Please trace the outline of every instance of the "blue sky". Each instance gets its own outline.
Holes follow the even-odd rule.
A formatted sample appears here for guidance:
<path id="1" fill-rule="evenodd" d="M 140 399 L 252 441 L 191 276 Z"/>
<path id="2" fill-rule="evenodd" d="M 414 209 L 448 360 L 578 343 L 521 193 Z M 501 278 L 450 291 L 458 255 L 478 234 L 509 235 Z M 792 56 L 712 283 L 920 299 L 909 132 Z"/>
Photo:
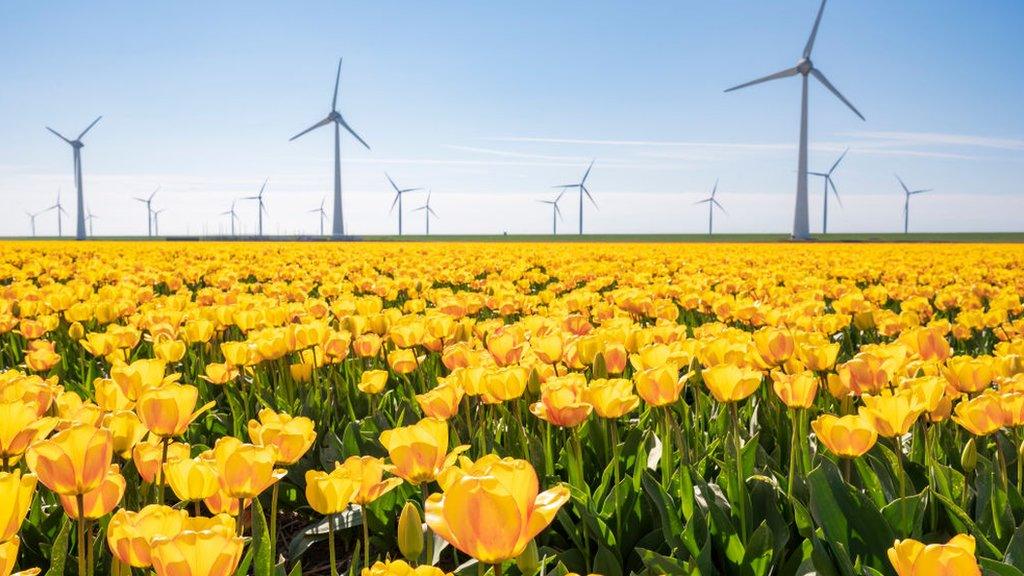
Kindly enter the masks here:
<path id="1" fill-rule="evenodd" d="M 268 232 L 315 231 L 314 210 L 331 187 L 331 137 L 327 129 L 289 143 L 290 137 L 327 114 L 336 58 L 344 55 L 340 103 L 346 119 L 373 147 L 368 152 L 348 138 L 342 148 L 346 222 L 352 234 L 392 233 L 395 228 L 385 170 L 402 185 L 430 187 L 439 217 L 430 228 L 438 233 L 548 232 L 549 210 L 534 200 L 550 198 L 552 185 L 576 181 L 592 157 L 597 161 L 589 182 L 600 208 L 585 207 L 585 228 L 593 232 L 700 232 L 707 212 L 695 204 L 720 177 L 720 200 L 729 212 L 715 219 L 721 232 L 788 231 L 792 222 L 800 85 L 796 77 L 725 95 L 722 89 L 795 64 L 812 24 L 817 0 L 614 2 L 206 2 L 142 3 L 15 0 L 0 4 L 0 203 L 9 208 L 0 219 L 0 234 L 27 234 L 29 212 L 47 207 L 61 187 L 65 204 L 72 207 L 71 150 L 43 128 L 78 134 L 97 114 L 105 117 L 87 137 L 84 152 L 86 202 L 96 214 L 96 234 L 131 234 L 145 231 L 145 208 L 130 198 L 160 186 L 161 233 L 218 232 L 229 224 L 219 213 L 268 178 Z M 863 123 L 819 85 L 811 85 L 811 169 L 826 168 L 848 145 L 852 150 L 835 176 L 844 204 L 830 213 L 830 230 L 887 231 L 902 227 L 902 198 L 892 173 L 897 172 L 912 186 L 936 189 L 912 200 L 911 227 L 917 230 L 1019 230 L 1024 200 L 1019 182 L 1024 166 L 1024 76 L 1017 60 L 1024 51 L 1024 4 L 1018 1 L 832 0 L 826 10 L 813 61 L 868 118 Z M 812 180 L 811 231 L 820 229 L 821 183 Z M 255 204 L 242 202 L 238 209 L 246 232 L 255 226 Z M 563 231 L 575 231 L 575 199 L 565 198 Z M 53 233 L 52 212 L 38 219 L 39 233 Z M 407 232 L 422 231 L 421 215 L 407 214 Z M 407 198 L 407 211 L 422 203 L 423 195 Z"/>

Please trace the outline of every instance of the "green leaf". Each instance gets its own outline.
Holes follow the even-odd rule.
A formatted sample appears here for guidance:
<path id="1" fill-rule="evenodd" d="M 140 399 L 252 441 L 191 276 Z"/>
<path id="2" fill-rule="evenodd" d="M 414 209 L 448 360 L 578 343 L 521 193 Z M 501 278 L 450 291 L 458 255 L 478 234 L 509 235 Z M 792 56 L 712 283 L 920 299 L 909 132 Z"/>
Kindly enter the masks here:
<path id="1" fill-rule="evenodd" d="M 263 510 L 258 498 L 254 498 L 251 505 L 252 527 L 252 539 L 250 545 L 253 550 L 253 570 L 254 576 L 272 576 L 274 572 L 274 553 L 271 549 L 271 542 L 266 521 Z"/>
<path id="2" fill-rule="evenodd" d="M 605 576 L 622 576 L 622 571 L 619 560 L 611 550 L 604 546 L 599 546 L 594 562 L 594 571 Z"/>
<path id="3" fill-rule="evenodd" d="M 928 490 L 926 489 L 920 493 L 897 499 L 881 508 L 881 513 L 891 527 L 898 538 L 908 538 L 920 536 L 922 524 L 926 507 Z"/>
<path id="4" fill-rule="evenodd" d="M 651 572 L 657 574 L 684 574 L 689 573 L 685 563 L 674 558 L 662 555 L 647 549 L 638 548 L 636 551 L 644 565 Z"/>
<path id="5" fill-rule="evenodd" d="M 1002 555 L 998 549 L 976 526 L 968 514 L 961 509 L 958 505 L 944 495 L 939 493 L 934 493 L 935 497 L 943 504 L 948 514 L 951 521 L 960 533 L 967 533 L 973 535 L 976 539 L 977 544 L 980 545 L 979 555 L 983 554 L 991 558 L 1000 558 Z"/>
<path id="6" fill-rule="evenodd" d="M 981 566 L 983 575 L 988 576 L 1024 576 L 1024 572 L 1014 566 L 988 558 L 980 558 L 979 562 Z"/>
<path id="7" fill-rule="evenodd" d="M 302 566 L 301 561 L 298 561 L 293 567 L 291 571 L 288 574 L 288 576 L 302 576 Z"/>
<path id="8" fill-rule="evenodd" d="M 1024 570 L 1024 522 L 1015 531 L 1006 549 L 1006 554 L 1004 558 L 1005 562 L 1012 565 L 1020 570 Z"/>
<path id="9" fill-rule="evenodd" d="M 52 545 L 49 571 L 45 572 L 45 576 L 63 576 L 68 550 L 68 544 L 73 522 L 64 514 L 60 530 Z"/>
<path id="10" fill-rule="evenodd" d="M 684 526 L 676 511 L 675 503 L 660 484 L 649 471 L 645 471 L 642 478 L 642 485 L 645 492 L 653 502 L 660 515 L 662 531 L 671 548 L 678 549 L 685 546 L 680 537 L 683 531 Z"/>
<path id="11" fill-rule="evenodd" d="M 746 573 L 756 576 L 765 576 L 769 571 L 773 554 L 773 541 L 772 532 L 766 522 L 762 521 L 749 540 L 744 551 L 743 563 Z"/>

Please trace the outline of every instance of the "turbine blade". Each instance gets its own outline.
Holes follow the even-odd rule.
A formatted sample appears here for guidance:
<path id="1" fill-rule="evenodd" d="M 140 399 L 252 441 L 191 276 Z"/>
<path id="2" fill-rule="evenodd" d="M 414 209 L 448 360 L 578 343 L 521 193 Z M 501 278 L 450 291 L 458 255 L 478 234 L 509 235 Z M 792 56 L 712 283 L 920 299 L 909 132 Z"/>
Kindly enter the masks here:
<path id="1" fill-rule="evenodd" d="M 854 107 L 852 103 L 843 96 L 828 80 L 821 71 L 815 68 L 811 68 L 811 74 L 816 78 L 830 91 L 845 104 L 862 120 L 866 120 L 864 116 Z"/>
<path id="2" fill-rule="evenodd" d="M 585 183 L 586 180 L 590 173 L 596 159 L 594 161 L 593 159 L 585 172 L 581 181 L 581 184 Z"/>
<path id="3" fill-rule="evenodd" d="M 289 141 L 293 141 L 302 136 L 318 128 L 328 124 L 331 122 L 331 118 L 327 117 L 289 139 Z"/>
<path id="4" fill-rule="evenodd" d="M 912 195 L 920 194 L 930 192 L 934 189 L 920 189 L 922 190 L 918 190 L 910 192 L 911 196 Z"/>
<path id="5" fill-rule="evenodd" d="M 725 92 L 729 92 L 733 91 L 754 85 L 782 78 L 793 76 L 799 73 L 796 67 L 793 67 L 745 83 L 726 89 Z"/>
<path id="6" fill-rule="evenodd" d="M 705 203 L 711 202 L 714 200 L 711 198 L 708 198 L 694 202 L 694 205 L 697 205 Z"/>
<path id="7" fill-rule="evenodd" d="M 833 191 L 833 195 L 841 207 L 843 206 L 841 198 L 835 185 L 833 180 L 829 177 L 827 181 Z"/>
<path id="8" fill-rule="evenodd" d="M 390 183 L 396 192 L 396 193 L 400 193 L 402 192 L 398 187 L 390 176 L 386 173 L 385 174 L 385 175 L 387 179 Z"/>
<path id="9" fill-rule="evenodd" d="M 906 194 L 910 195 L 910 191 L 908 188 L 902 180 L 898 175 L 899 174 L 895 174 L 895 176 L 901 186 Z"/>
<path id="10" fill-rule="evenodd" d="M 557 204 L 561 199 L 568 189 L 563 187 L 562 191 L 557 195 L 554 201 Z"/>
<path id="11" fill-rule="evenodd" d="M 832 166 L 828 172 L 829 175 L 831 175 L 845 157 L 849 150 L 849 148 L 846 148 L 840 157 L 836 161 Z"/>
<path id="12" fill-rule="evenodd" d="M 818 176 L 823 177 L 828 177 L 828 173 L 814 172 L 808 171 L 807 174 L 810 175 Z"/>
<path id="13" fill-rule="evenodd" d="M 556 202 L 554 205 L 554 210 L 560 221 L 563 220 L 563 217 L 559 207 L 558 206 Z"/>
<path id="14" fill-rule="evenodd" d="M 389 214 L 393 212 L 396 205 L 397 205 L 400 195 L 400 193 L 396 193 L 396 194 L 389 210 Z"/>
<path id="15" fill-rule="evenodd" d="M 150 194 L 149 199 L 150 200 L 152 200 L 155 195 L 161 189 L 159 186 Z"/>
<path id="16" fill-rule="evenodd" d="M 77 139 L 80 140 L 85 136 L 87 132 L 91 130 L 100 120 L 103 116 L 99 116 L 84 130 L 82 132 Z"/>
<path id="17" fill-rule="evenodd" d="M 564 188 L 562 189 L 576 188 L 580 185 L 578 184 L 567 184 L 565 185 L 557 185 L 552 187 L 555 188 Z"/>
<path id="18" fill-rule="evenodd" d="M 719 179 L 716 178 L 715 185 L 714 183 L 713 190 L 710 197 L 713 199 L 715 196 L 717 192 L 718 182 L 719 184 Z"/>
<path id="19" fill-rule="evenodd" d="M 427 209 L 430 213 L 431 214 L 436 217 L 439 218 L 439 217 L 435 211 L 432 208 L 428 207 L 427 208 Z"/>
<path id="20" fill-rule="evenodd" d="M 587 188 L 581 184 L 580 186 L 583 191 L 591 202 L 595 208 L 599 209 L 599 208 L 594 199 Z"/>
<path id="21" fill-rule="evenodd" d="M 336 121 L 344 128 L 354 137 L 365 147 L 370 151 L 370 147 L 345 121 L 344 119 L 339 116 Z"/>
<path id="22" fill-rule="evenodd" d="M 405 193 L 416 191 L 421 191 L 425 189 L 421 187 L 416 187 L 418 188 L 413 188 L 403 189 L 398 192 Z"/>
<path id="23" fill-rule="evenodd" d="M 71 140 L 68 139 L 53 129 L 47 126 L 46 129 L 69 144 L 71 144 Z"/>
<path id="24" fill-rule="evenodd" d="M 145 203 L 149 202 L 148 201 L 147 199 L 139 197 L 134 197 L 135 200 Z"/>
<path id="25" fill-rule="evenodd" d="M 421 211 L 427 208 L 426 206 L 422 206 L 412 210 L 412 212 L 416 212 Z"/>
<path id="26" fill-rule="evenodd" d="M 342 58 L 339 58 L 339 61 L 336 74 L 336 81 L 334 89 L 332 103 L 331 107 L 332 111 L 337 109 L 337 99 L 340 81 L 340 73 L 342 62 Z"/>
<path id="27" fill-rule="evenodd" d="M 822 0 L 819 10 L 810 35 L 803 52 L 803 58 L 809 58 L 812 52 L 825 6 L 827 0 Z"/>
<path id="28" fill-rule="evenodd" d="M 716 200 L 712 200 L 712 203 L 720 209 L 723 213 L 728 214 L 728 213 L 720 203 Z"/>

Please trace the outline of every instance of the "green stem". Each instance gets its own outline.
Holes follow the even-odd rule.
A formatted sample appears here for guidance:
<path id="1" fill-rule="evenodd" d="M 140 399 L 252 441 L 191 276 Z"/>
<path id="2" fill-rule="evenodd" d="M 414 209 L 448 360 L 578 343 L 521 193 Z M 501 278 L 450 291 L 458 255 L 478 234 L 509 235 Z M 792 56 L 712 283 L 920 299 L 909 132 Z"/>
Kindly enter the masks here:
<path id="1" fill-rule="evenodd" d="M 169 448 L 169 444 L 170 438 L 164 438 L 161 440 L 162 444 L 162 450 L 160 464 L 157 473 L 156 481 L 157 485 L 157 504 L 164 504 L 164 466 L 166 462 Z"/>
<path id="2" fill-rule="evenodd" d="M 275 482 L 272 488 L 272 490 L 269 525 L 269 534 L 271 543 L 270 547 L 272 555 L 276 560 L 277 554 L 277 519 L 279 492 L 280 482 Z"/>
<path id="3" fill-rule="evenodd" d="M 238 536 L 243 536 L 244 532 L 244 526 L 242 520 L 244 509 L 244 498 L 238 498 L 238 504 L 239 508 L 238 515 L 236 519 L 237 523 L 237 528 Z"/>
<path id="4" fill-rule="evenodd" d="M 338 576 L 335 543 L 335 529 L 334 531 L 335 518 L 333 514 L 328 516 L 328 530 L 329 534 L 328 538 L 329 552 L 330 572 L 331 576 Z"/>
<path id="5" fill-rule="evenodd" d="M 370 553 L 368 521 L 368 514 L 367 505 L 364 504 L 361 508 L 362 523 L 363 543 L 364 568 L 369 568 L 370 564 Z"/>
<path id="6" fill-rule="evenodd" d="M 503 572 L 502 566 L 501 562 L 493 565 L 494 571 L 494 576 L 502 576 Z"/>
<path id="7" fill-rule="evenodd" d="M 733 427 L 733 443 L 736 472 L 738 507 L 738 514 L 740 526 L 740 532 L 743 544 L 747 543 L 748 535 L 746 516 L 746 487 L 743 467 L 738 408 L 737 402 L 731 402 L 729 404 Z"/>
<path id="8" fill-rule="evenodd" d="M 673 444 L 671 436 L 671 428 L 669 408 L 665 406 L 662 413 L 662 436 L 661 443 L 662 452 L 660 461 L 662 476 L 662 485 L 667 491 L 670 484 L 671 479 L 673 452 Z"/>
<path id="9" fill-rule="evenodd" d="M 433 533 L 429 526 L 427 526 L 425 534 L 425 549 L 426 555 L 425 557 L 427 565 L 433 565 L 434 543 Z M 422 509 L 426 510 L 426 503 L 429 496 L 429 491 L 427 483 L 423 483 L 421 487 L 422 491 Z"/>
<path id="10" fill-rule="evenodd" d="M 789 470 L 787 488 L 787 495 L 792 499 L 795 482 L 796 470 L 798 464 L 797 452 L 800 440 L 799 435 L 798 417 L 799 413 L 799 409 L 790 410 L 791 428 L 791 440 L 789 464 Z"/>
<path id="11" fill-rule="evenodd" d="M 613 418 L 609 420 L 612 456 L 614 484 L 613 491 L 617 491 L 620 480 L 620 456 L 617 423 Z M 616 509 L 614 512 L 616 524 L 616 532 L 615 536 L 618 541 L 622 536 L 622 524 L 620 511 Z"/>
<path id="12" fill-rule="evenodd" d="M 84 494 L 76 494 L 76 503 L 78 515 L 77 532 L 78 562 L 78 576 L 87 576 L 86 545 L 84 507 Z"/>

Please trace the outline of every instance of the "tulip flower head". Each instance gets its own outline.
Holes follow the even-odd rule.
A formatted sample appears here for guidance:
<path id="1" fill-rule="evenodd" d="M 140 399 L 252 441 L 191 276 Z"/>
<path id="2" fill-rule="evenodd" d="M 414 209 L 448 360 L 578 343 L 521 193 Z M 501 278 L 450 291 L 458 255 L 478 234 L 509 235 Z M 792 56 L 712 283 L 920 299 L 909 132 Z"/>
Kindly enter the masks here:
<path id="1" fill-rule="evenodd" d="M 762 383 L 762 375 L 760 371 L 751 368 L 738 366 L 734 364 L 720 364 L 703 370 L 702 375 L 705 384 L 715 398 L 720 402 L 725 403 L 741 401 L 755 392 Z"/>
<path id="2" fill-rule="evenodd" d="M 0 472 L 0 500 L 3 504 L 0 508 L 0 542 L 9 540 L 17 535 L 29 509 L 33 499 L 37 482 L 36 476 L 32 474 L 26 474 L 22 475 L 20 471 L 16 470 L 12 472 Z"/>
<path id="3" fill-rule="evenodd" d="M 198 398 L 198 389 L 194 386 L 170 383 L 147 389 L 140 395 L 136 408 L 139 418 L 149 431 L 156 435 L 166 438 L 180 436 L 196 418 L 214 406 L 215 402 L 211 401 L 197 410 L 195 408 Z"/>
<path id="4" fill-rule="evenodd" d="M 277 450 L 277 464 L 286 466 L 294 464 L 309 450 L 316 438 L 313 421 L 306 417 L 295 417 L 282 413 L 276 413 L 268 407 L 259 411 L 259 420 L 250 420 L 248 424 L 248 431 L 250 439 L 256 446 L 274 446 Z"/>
<path id="5" fill-rule="evenodd" d="M 981 576 L 981 571 L 975 556 L 975 537 L 960 533 L 945 544 L 924 544 L 914 539 L 897 540 L 887 552 L 890 562 L 898 576 L 950 575 L 963 576 Z"/>
<path id="6" fill-rule="evenodd" d="M 241 559 L 245 541 L 231 530 L 221 525 L 213 525 L 209 529 L 200 531 L 186 530 L 170 538 L 158 537 L 152 541 L 152 564 L 157 576 L 230 576 L 234 573 Z"/>
<path id="7" fill-rule="evenodd" d="M 862 415 L 850 415 L 839 417 L 833 415 L 825 414 L 810 423 L 818 439 L 822 443 L 835 455 L 846 458 L 855 458 L 861 456 L 872 448 L 877 440 L 878 434 L 868 418 Z"/>
<path id="8" fill-rule="evenodd" d="M 99 486 L 106 476 L 113 456 L 113 438 L 109 431 L 96 428 L 87 424 L 77 424 L 59 432 L 49 439 L 37 442 L 30 447 L 26 454 L 26 459 L 29 467 L 46 487 L 59 495 L 72 496 L 86 494 Z"/>
<path id="9" fill-rule="evenodd" d="M 440 472 L 454 463 L 459 453 L 466 450 L 469 446 L 461 446 L 448 453 L 448 423 L 441 419 L 427 417 L 412 425 L 386 430 L 380 434 L 380 442 L 388 452 L 394 468 L 393 473 L 412 484 L 418 484 L 433 481 Z"/>
<path id="10" fill-rule="evenodd" d="M 183 510 L 177 510 L 168 506 L 154 504 L 146 506 L 137 512 L 121 509 L 111 517 L 106 534 L 108 546 L 116 558 L 124 564 L 139 568 L 146 568 L 152 565 L 151 550 L 153 541 L 158 538 L 168 538 L 178 534 L 184 529 L 188 513 Z"/>

